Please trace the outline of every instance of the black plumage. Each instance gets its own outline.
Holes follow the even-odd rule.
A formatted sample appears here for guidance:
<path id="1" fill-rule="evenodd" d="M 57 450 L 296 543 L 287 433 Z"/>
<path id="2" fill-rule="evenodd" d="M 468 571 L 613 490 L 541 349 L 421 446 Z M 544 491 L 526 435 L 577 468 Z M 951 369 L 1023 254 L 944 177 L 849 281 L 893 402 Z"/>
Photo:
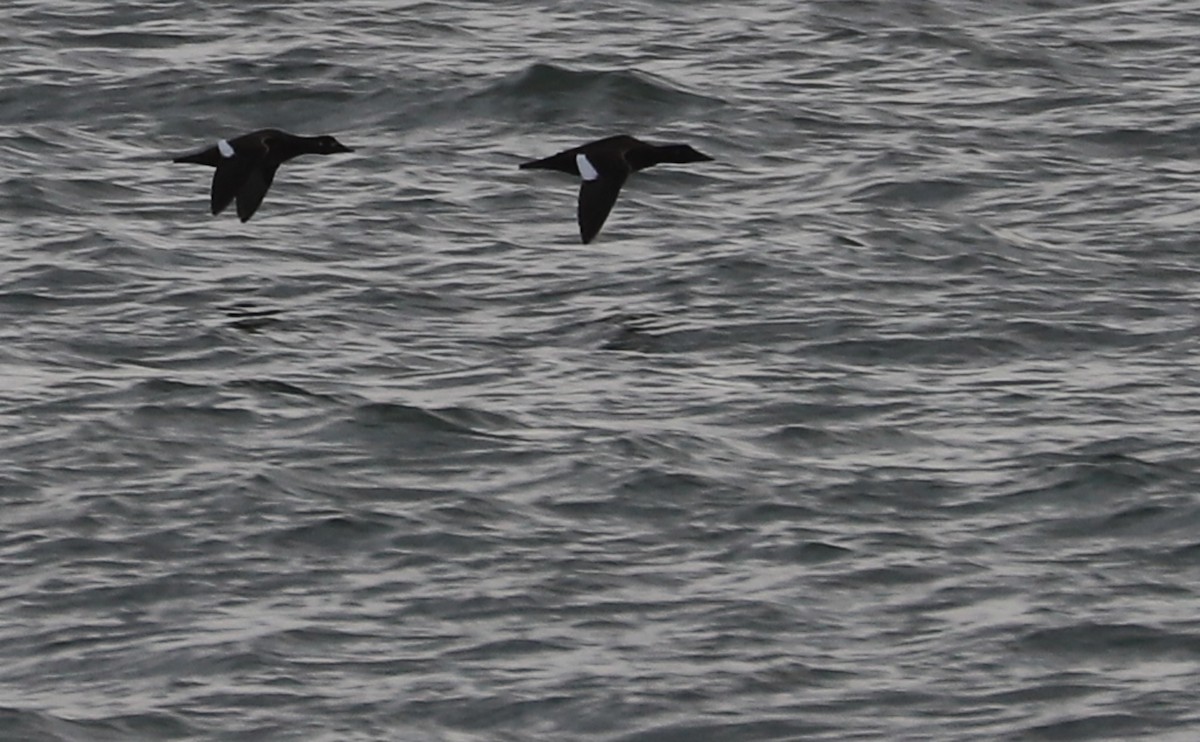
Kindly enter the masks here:
<path id="1" fill-rule="evenodd" d="M 218 215 L 236 198 L 238 218 L 243 222 L 248 221 L 258 208 L 273 181 L 276 171 L 282 163 L 304 154 L 330 154 L 353 151 L 329 135 L 309 137 L 295 135 L 275 129 L 263 129 L 229 140 L 221 140 L 216 145 L 195 153 L 174 158 L 173 162 L 202 164 L 216 168 L 211 187 L 211 210 L 213 215 Z"/>
<path id="2" fill-rule="evenodd" d="M 661 163 L 685 163 L 707 161 L 714 159 L 685 144 L 653 145 L 627 135 L 616 135 L 563 151 L 549 157 L 520 164 L 520 169 L 548 169 L 583 177 L 578 200 L 577 215 L 582 242 L 586 245 L 597 235 L 612 209 L 624 183 L 630 174 Z"/>

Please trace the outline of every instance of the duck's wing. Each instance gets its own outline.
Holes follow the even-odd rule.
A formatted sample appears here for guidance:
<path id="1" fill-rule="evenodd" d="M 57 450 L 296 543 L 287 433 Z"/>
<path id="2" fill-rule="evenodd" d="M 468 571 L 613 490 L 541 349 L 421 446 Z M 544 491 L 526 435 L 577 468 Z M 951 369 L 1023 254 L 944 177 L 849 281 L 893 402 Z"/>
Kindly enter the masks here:
<path id="1" fill-rule="evenodd" d="M 620 190 L 630 171 L 623 158 L 617 155 L 588 155 L 581 153 L 576 155 L 576 165 L 582 179 L 578 200 L 577 215 L 582 243 L 587 244 L 597 235 L 610 213 L 618 197 Z"/>
<path id="2" fill-rule="evenodd" d="M 257 167 L 251 169 L 244 179 L 236 195 L 237 207 L 237 215 L 242 222 L 248 221 L 260 205 L 274 178 L 277 168 L 264 163 Z"/>
<path id="3" fill-rule="evenodd" d="M 267 156 L 268 148 L 264 140 L 259 138 L 242 137 L 232 142 L 222 142 L 219 153 L 221 157 L 217 163 L 211 190 L 211 209 L 213 216 L 221 213 L 240 193 L 257 172 L 261 176 Z M 274 173 L 272 168 L 271 176 L 265 179 L 266 185 L 261 188 L 264 195 Z M 262 201 L 260 194 L 254 208 Z M 239 203 L 239 217 L 242 210 Z"/>
<path id="4" fill-rule="evenodd" d="M 201 150 L 187 154 L 178 156 L 173 158 L 171 162 L 178 163 L 189 163 L 205 165 L 212 167 L 216 167 L 220 162 L 221 156 L 218 146 L 212 146 Z"/>
<path id="5" fill-rule="evenodd" d="M 524 162 L 519 165 L 519 169 L 542 169 L 553 170 L 574 175 L 579 174 L 575 166 L 575 157 L 581 148 L 572 148 L 555 154 L 545 158 Z"/>

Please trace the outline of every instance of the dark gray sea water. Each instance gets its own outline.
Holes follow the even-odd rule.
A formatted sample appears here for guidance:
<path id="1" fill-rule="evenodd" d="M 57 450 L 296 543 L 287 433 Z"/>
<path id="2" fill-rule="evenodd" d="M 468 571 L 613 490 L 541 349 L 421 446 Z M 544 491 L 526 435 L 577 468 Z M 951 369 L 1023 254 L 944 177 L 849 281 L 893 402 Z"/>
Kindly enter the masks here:
<path id="1" fill-rule="evenodd" d="M 1184 2 L 830 0 L 821 2 L 128 2 L 7 0 L 0 12 L 0 741 L 28 742 L 155 740 L 679 741 L 840 740 L 1194 740 L 1200 738 L 1200 199 L 1200 7 Z M 578 244 L 574 178 L 516 169 L 517 163 L 617 132 L 693 145 L 716 160 L 635 174 L 596 243 Z M 356 152 L 288 162 L 250 223 L 208 215 L 209 168 L 169 163 L 171 156 L 264 126 L 335 135 Z"/>

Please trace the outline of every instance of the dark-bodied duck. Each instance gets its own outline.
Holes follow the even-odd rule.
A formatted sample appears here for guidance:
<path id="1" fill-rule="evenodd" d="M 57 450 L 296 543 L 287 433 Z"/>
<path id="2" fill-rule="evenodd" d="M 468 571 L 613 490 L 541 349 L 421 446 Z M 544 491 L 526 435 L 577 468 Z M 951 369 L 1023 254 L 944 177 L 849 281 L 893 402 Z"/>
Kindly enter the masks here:
<path id="1" fill-rule="evenodd" d="M 216 168 L 211 187 L 211 210 L 213 215 L 220 214 L 236 197 L 238 218 L 243 222 L 248 221 L 258 208 L 271 184 L 278 168 L 282 163 L 304 154 L 333 154 L 353 151 L 330 136 L 299 136 L 274 129 L 263 129 L 229 140 L 220 140 L 213 146 L 195 153 L 174 158 L 173 162 L 202 164 Z"/>
<path id="2" fill-rule="evenodd" d="M 714 160 L 685 144 L 653 145 L 627 135 L 616 135 L 563 151 L 549 157 L 520 164 L 520 169 L 550 169 L 582 177 L 578 201 L 577 215 L 582 242 L 586 245 L 597 235 L 609 214 L 625 181 L 630 174 L 661 163 L 688 163 Z"/>

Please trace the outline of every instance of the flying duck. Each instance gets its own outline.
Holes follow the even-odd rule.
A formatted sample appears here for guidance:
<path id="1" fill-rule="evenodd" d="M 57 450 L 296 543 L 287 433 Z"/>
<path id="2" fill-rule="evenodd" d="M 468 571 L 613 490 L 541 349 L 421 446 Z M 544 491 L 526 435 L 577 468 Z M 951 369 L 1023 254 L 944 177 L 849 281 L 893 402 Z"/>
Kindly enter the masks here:
<path id="1" fill-rule="evenodd" d="M 563 151 L 549 157 L 520 164 L 519 169 L 549 169 L 580 176 L 582 180 L 578 201 L 577 217 L 583 244 L 587 244 L 597 235 L 609 214 L 626 179 L 630 174 L 661 163 L 688 163 L 714 160 L 685 144 L 653 145 L 627 135 L 616 135 Z"/>
<path id="2" fill-rule="evenodd" d="M 354 151 L 327 135 L 310 137 L 295 135 L 275 129 L 263 129 L 229 140 L 220 140 L 213 146 L 195 153 L 174 158 L 173 162 L 202 164 L 216 168 L 211 187 L 211 209 L 213 216 L 221 213 L 236 197 L 238 218 L 243 222 L 248 221 L 258 208 L 271 184 L 278 168 L 282 163 L 304 154 L 330 154 Z"/>

